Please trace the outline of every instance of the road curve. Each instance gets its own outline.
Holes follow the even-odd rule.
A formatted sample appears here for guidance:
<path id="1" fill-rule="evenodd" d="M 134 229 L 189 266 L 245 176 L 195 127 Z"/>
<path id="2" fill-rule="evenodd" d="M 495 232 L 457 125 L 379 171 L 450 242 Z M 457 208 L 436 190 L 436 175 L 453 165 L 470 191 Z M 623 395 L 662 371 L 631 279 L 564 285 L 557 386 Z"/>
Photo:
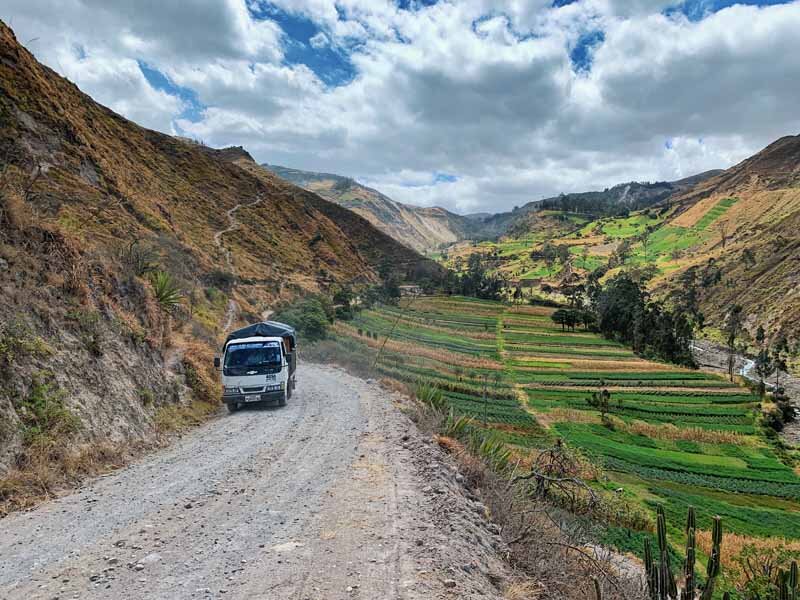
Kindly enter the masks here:
<path id="1" fill-rule="evenodd" d="M 476 515 L 470 499 L 452 490 L 453 472 L 392 404 L 387 392 L 330 366 L 302 365 L 298 372 L 298 391 L 285 409 L 255 408 L 215 419 L 172 444 L 132 465 L 29 512 L 13 514 L 0 521 L 0 599 L 72 598 L 157 599 L 194 598 L 453 598 L 453 581 L 445 577 L 468 552 L 480 567 L 457 583 L 461 598 L 496 596 L 489 583 L 502 577 L 502 567 L 493 557 L 493 541 Z M 430 490 L 431 472 L 447 475 L 445 489 Z"/>

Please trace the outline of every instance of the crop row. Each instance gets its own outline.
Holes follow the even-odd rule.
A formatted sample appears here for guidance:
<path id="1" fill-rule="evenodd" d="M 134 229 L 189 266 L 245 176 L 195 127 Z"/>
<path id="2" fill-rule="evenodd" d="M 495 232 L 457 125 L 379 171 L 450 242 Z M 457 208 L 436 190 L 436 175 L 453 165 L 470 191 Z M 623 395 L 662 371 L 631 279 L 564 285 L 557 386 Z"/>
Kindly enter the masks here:
<path id="1" fill-rule="evenodd" d="M 643 467 L 708 476 L 765 482 L 779 482 L 800 487 L 800 480 L 790 468 L 784 466 L 767 471 L 750 469 L 745 461 L 732 457 L 715 455 L 693 454 L 655 448 L 645 448 L 633 446 L 591 433 L 583 426 L 563 423 L 556 425 L 556 430 L 572 444 L 592 454 L 612 458 Z"/>

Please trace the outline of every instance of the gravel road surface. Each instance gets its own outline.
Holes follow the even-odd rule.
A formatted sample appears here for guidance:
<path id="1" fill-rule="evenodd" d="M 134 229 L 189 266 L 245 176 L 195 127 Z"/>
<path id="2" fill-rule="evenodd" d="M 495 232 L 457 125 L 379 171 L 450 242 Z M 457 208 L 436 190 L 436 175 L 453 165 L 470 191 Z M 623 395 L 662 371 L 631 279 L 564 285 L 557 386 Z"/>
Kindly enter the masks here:
<path id="1" fill-rule="evenodd" d="M 113 474 L 96 479 L 72 493 L 29 512 L 13 514 L 0 521 L 0 599 L 108 598 L 123 599 L 230 598 L 332 599 L 347 598 L 497 598 L 508 575 L 497 554 L 502 548 L 495 526 L 487 523 L 481 503 L 458 483 L 461 478 L 438 447 L 422 436 L 395 405 L 399 396 L 331 367 L 304 364 L 298 372 L 298 390 L 286 408 L 253 408 L 215 419 L 170 445 Z"/>

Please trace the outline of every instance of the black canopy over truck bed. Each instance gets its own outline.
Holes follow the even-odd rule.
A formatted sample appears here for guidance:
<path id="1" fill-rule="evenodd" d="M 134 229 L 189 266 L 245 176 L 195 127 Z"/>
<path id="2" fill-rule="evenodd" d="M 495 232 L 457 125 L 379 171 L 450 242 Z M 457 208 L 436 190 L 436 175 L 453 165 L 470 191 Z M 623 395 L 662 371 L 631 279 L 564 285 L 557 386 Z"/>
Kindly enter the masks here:
<path id="1" fill-rule="evenodd" d="M 250 325 L 246 327 L 236 330 L 229 334 L 225 342 L 225 346 L 232 340 L 254 337 L 283 337 L 285 350 L 288 360 L 291 375 L 296 370 L 296 333 L 294 328 L 285 324 L 273 321 L 267 321 Z"/>

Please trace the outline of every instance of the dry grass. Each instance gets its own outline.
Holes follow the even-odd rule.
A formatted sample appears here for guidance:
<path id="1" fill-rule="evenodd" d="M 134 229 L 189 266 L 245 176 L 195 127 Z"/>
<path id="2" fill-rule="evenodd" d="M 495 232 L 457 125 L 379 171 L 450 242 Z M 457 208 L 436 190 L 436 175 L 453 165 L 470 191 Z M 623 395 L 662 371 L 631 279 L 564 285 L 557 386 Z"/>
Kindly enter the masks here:
<path id="1" fill-rule="evenodd" d="M 755 556 L 764 559 L 760 561 L 754 560 L 754 564 L 771 562 L 778 556 L 792 556 L 794 560 L 800 558 L 800 540 L 789 540 L 780 537 L 760 538 L 729 533 L 723 535 L 721 549 L 723 572 L 727 581 L 740 589 L 746 582 L 746 577 L 739 558 L 745 553 L 755 552 Z M 697 545 L 707 556 L 711 550 L 711 531 L 698 531 L 697 536 Z M 778 565 L 788 570 L 788 559 L 785 564 Z"/>
<path id="2" fill-rule="evenodd" d="M 626 422 L 611 416 L 616 429 L 637 435 L 641 435 L 655 439 L 674 441 L 690 441 L 703 443 L 720 444 L 754 445 L 754 437 L 741 435 L 734 432 L 711 430 L 693 427 L 680 428 L 670 424 L 657 425 L 640 421 Z"/>
<path id="3" fill-rule="evenodd" d="M 546 317 L 550 317 L 554 311 L 554 308 L 535 306 L 514 306 L 509 309 L 509 314 L 521 314 Z"/>
<path id="4" fill-rule="evenodd" d="M 504 600 L 537 600 L 545 597 L 546 587 L 540 583 L 524 580 L 512 582 L 505 590 L 503 594 Z"/>
<path id="5" fill-rule="evenodd" d="M 0 479 L 0 518 L 16 510 L 31 508 L 69 489 L 88 477 L 96 476 L 111 471 L 128 463 L 132 457 L 146 449 L 151 448 L 154 444 L 139 444 L 105 441 L 68 449 L 61 443 L 57 447 L 28 449 L 24 467 L 12 469 Z"/>
<path id="6" fill-rule="evenodd" d="M 215 402 L 197 401 L 187 405 L 168 405 L 158 409 L 154 417 L 154 424 L 158 433 L 163 434 L 167 434 L 181 431 L 201 424 L 214 414 L 219 411 L 219 403 Z"/>

